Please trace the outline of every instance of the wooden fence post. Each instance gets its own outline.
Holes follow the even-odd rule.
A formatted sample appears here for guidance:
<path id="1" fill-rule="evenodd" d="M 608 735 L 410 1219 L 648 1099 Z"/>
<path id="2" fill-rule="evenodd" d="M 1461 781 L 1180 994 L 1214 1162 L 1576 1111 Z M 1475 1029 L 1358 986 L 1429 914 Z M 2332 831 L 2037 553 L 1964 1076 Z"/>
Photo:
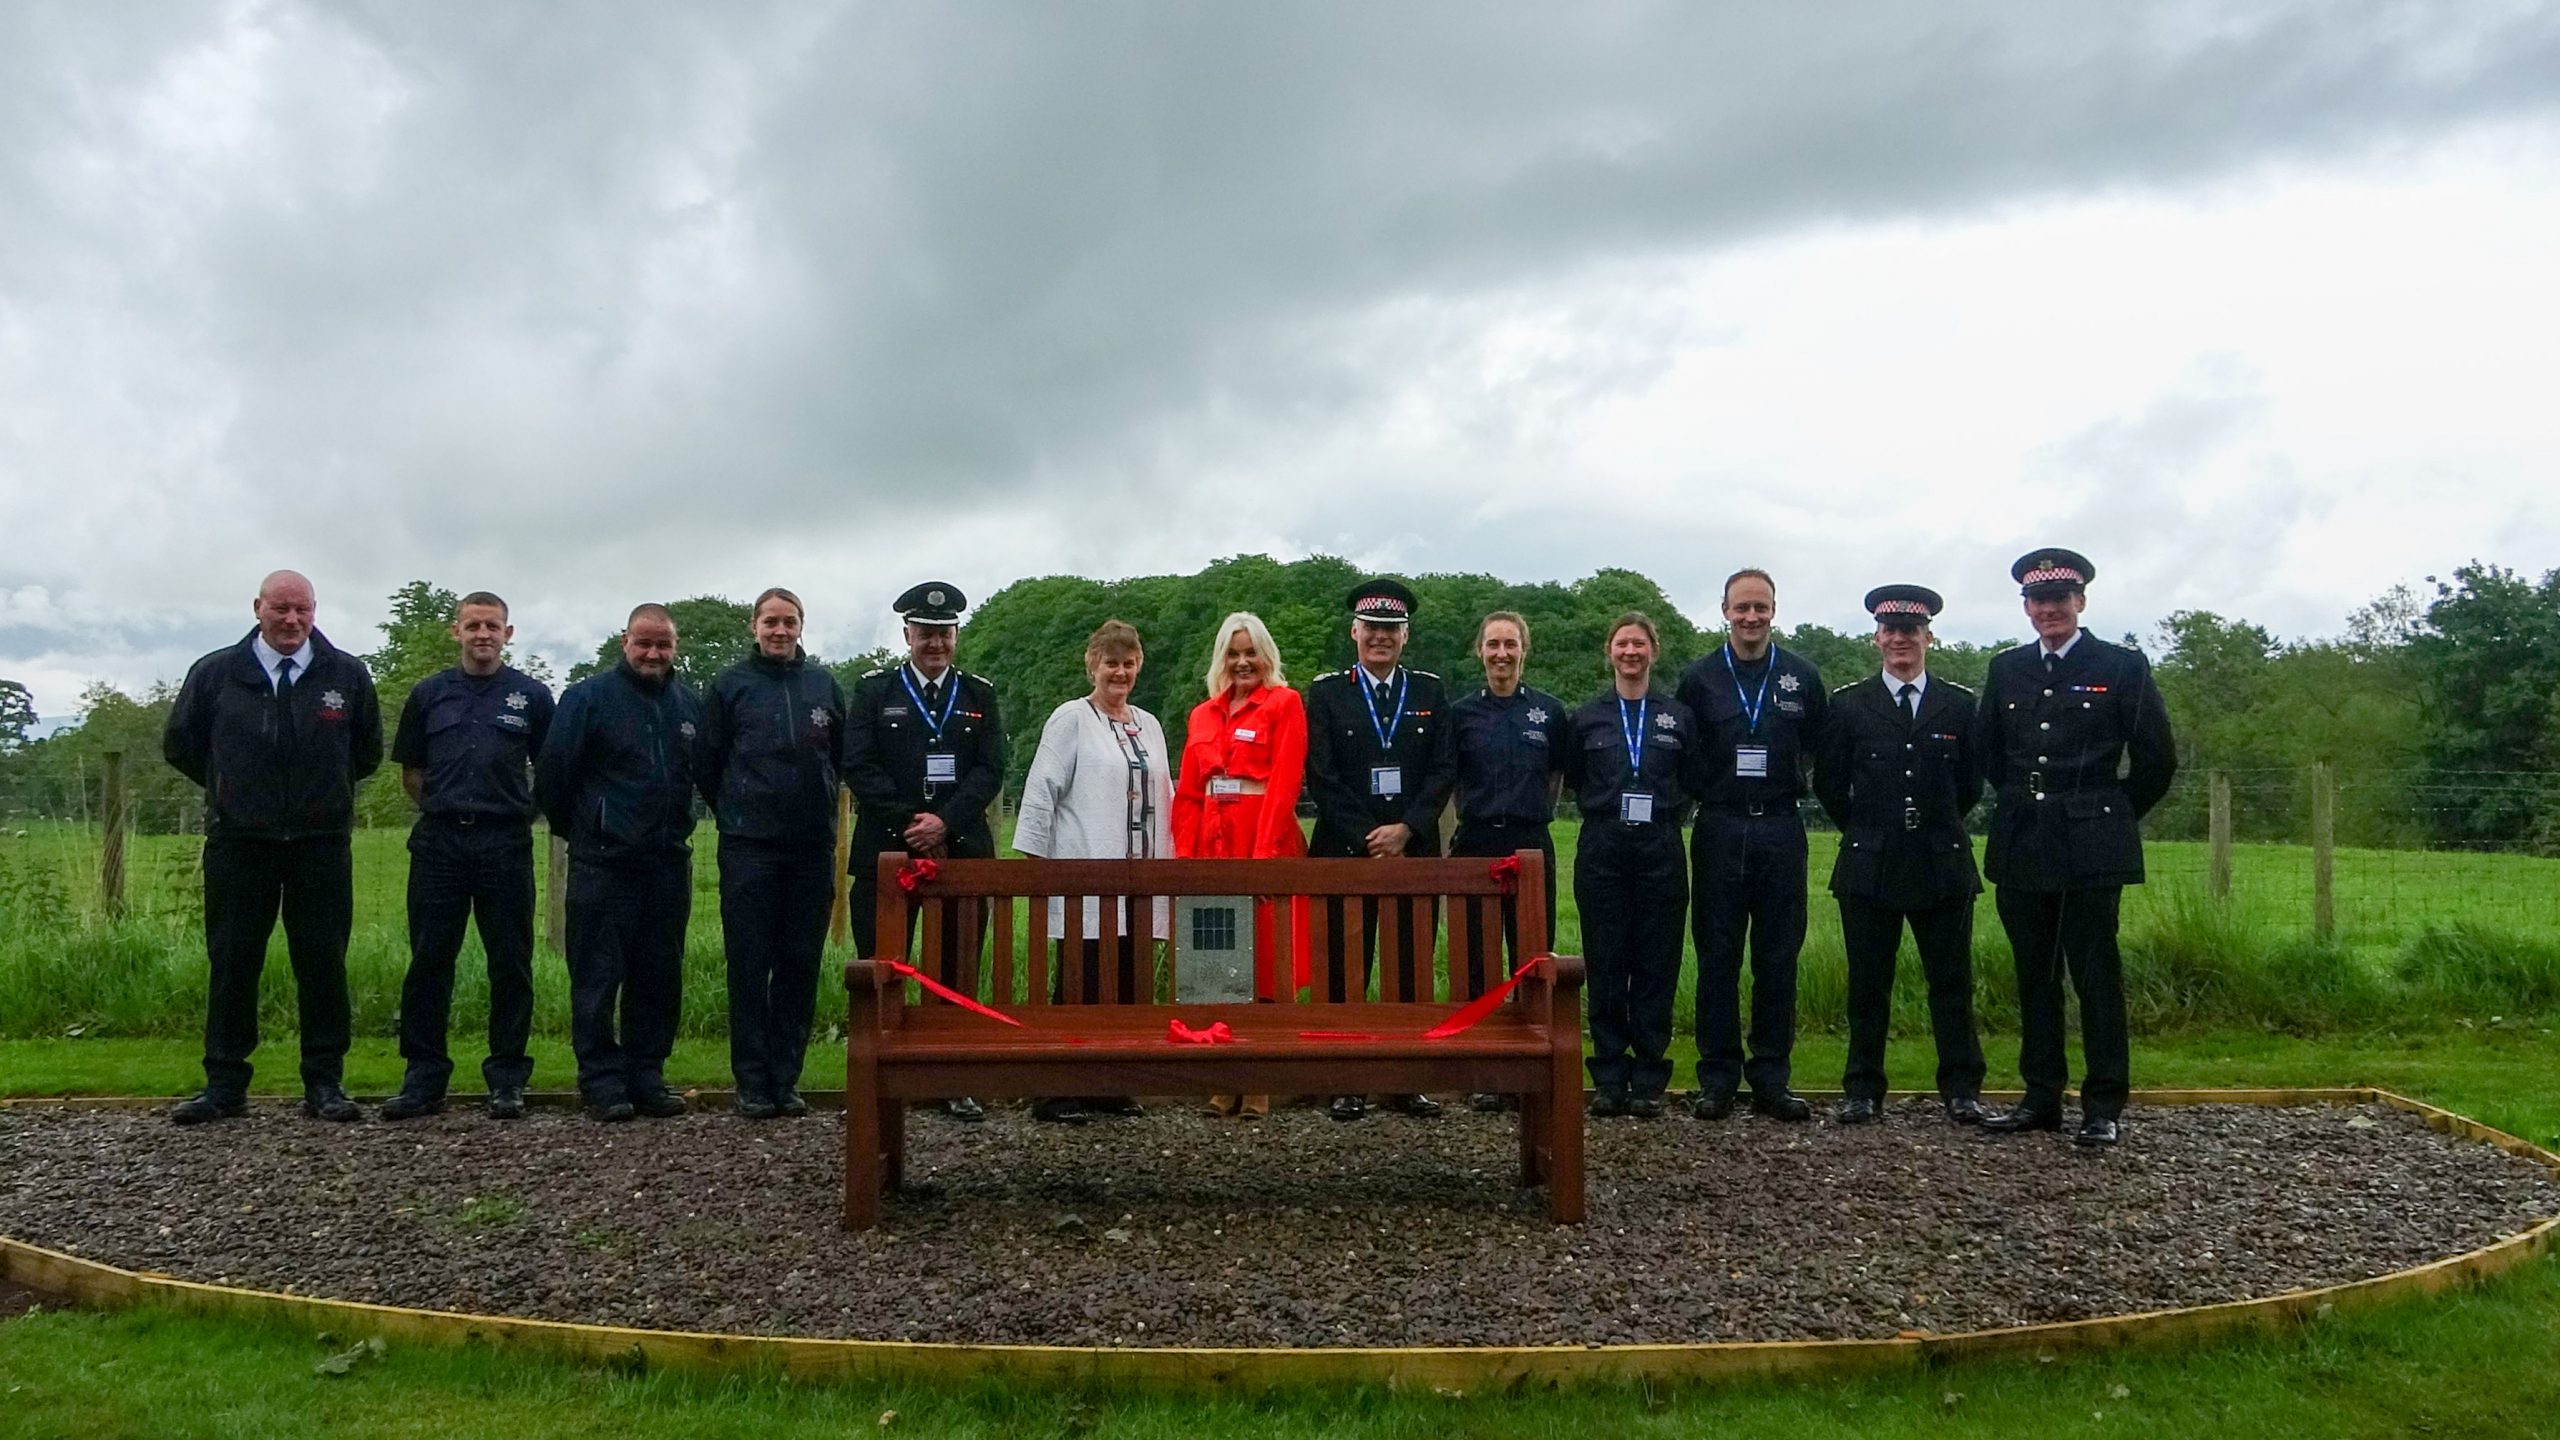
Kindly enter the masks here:
<path id="1" fill-rule="evenodd" d="M 2217 769 L 2210 773 L 2209 806 L 2209 836 L 2210 848 L 2209 881 L 2211 895 L 2218 900 L 2228 900 L 2231 896 L 2233 876 L 2232 801 L 2230 777 L 2228 771 Z"/>
<path id="2" fill-rule="evenodd" d="M 834 893 L 830 917 L 830 941 L 840 947 L 849 941 L 850 873 L 852 798 L 849 787 L 839 785 L 837 796 Z"/>
<path id="3" fill-rule="evenodd" d="M 103 827 L 100 876 L 101 899 L 106 918 L 112 922 L 122 918 L 125 910 L 125 833 L 127 825 L 127 798 L 122 751 L 108 749 L 104 754 L 104 793 L 101 816 Z"/>
<path id="4" fill-rule="evenodd" d="M 548 864 L 548 885 L 546 909 L 546 939 L 554 952 L 566 955 L 566 893 L 568 885 L 568 848 L 566 839 L 554 833 L 550 838 Z"/>
<path id="5" fill-rule="evenodd" d="M 2326 762 L 2316 762 L 2312 768 L 2311 813 L 2313 881 L 2313 933 L 2317 939 L 2333 939 L 2335 931 L 2334 894 L 2334 829 L 2335 785 L 2333 768 Z"/>

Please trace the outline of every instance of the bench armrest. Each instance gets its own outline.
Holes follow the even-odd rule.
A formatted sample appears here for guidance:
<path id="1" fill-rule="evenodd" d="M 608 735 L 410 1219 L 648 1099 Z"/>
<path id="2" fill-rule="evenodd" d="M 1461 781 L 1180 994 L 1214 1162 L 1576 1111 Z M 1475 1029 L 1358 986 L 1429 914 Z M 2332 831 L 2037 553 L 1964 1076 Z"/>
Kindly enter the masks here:
<path id="1" fill-rule="evenodd" d="M 847 1036 L 860 1032 L 875 1033 L 895 1026 L 904 1001 L 904 980 L 885 965 L 872 958 L 854 958 L 845 962 L 845 979 L 848 995 Z"/>

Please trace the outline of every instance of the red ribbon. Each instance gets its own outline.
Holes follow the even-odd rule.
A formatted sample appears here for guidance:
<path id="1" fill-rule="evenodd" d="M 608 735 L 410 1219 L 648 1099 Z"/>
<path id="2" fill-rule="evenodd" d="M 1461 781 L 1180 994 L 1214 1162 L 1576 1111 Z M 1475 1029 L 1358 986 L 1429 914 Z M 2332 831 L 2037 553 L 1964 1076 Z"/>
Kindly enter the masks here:
<path id="1" fill-rule="evenodd" d="M 941 984 L 915 967 L 898 959 L 883 957 L 879 962 L 903 978 L 915 980 L 929 993 L 971 1012 L 1019 1028 L 1028 1028 L 1019 1020 Z M 917 863 L 929 866 L 934 862 L 928 860 Z M 902 871 L 901 882 L 906 878 Z"/>
<path id="2" fill-rule="evenodd" d="M 1425 1040 L 1440 1040 L 1450 1038 L 1471 1028 L 1492 1013 L 1524 979 L 1550 959 L 1551 955 L 1541 954 L 1530 958 L 1503 983 L 1460 1009 L 1448 1018 L 1424 1033 Z"/>
<path id="3" fill-rule="evenodd" d="M 920 885 L 934 880 L 938 874 L 938 862 L 931 858 L 919 858 L 904 863 L 896 874 L 897 883 L 903 892 L 912 895 Z"/>
<path id="4" fill-rule="evenodd" d="M 1168 1040 L 1173 1043 L 1198 1044 L 1223 1044 L 1234 1043 L 1235 1039 L 1228 1024 L 1222 1021 L 1214 1022 L 1206 1029 L 1196 1029 L 1180 1019 L 1169 1021 Z"/>
<path id="5" fill-rule="evenodd" d="M 1504 895 L 1516 895 L 1522 867 L 1518 857 L 1514 855 L 1495 860 L 1489 868 L 1489 875 L 1500 887 Z"/>

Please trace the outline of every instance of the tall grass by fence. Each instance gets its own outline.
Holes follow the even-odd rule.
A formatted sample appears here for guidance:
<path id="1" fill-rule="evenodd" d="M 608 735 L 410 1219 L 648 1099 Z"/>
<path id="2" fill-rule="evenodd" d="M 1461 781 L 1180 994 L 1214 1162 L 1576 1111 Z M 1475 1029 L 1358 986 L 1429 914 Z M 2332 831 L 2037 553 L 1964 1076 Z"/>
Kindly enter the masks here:
<path id="1" fill-rule="evenodd" d="M 2243 1024 L 2301 1032 L 2402 1023 L 2490 1023 L 2560 1010 L 2560 860 L 2483 850 L 2335 846 L 2325 851 L 2331 925 L 2316 924 L 2323 853 L 2308 843 L 2316 776 L 2224 776 L 2229 791 L 2230 839 L 2153 840 L 2147 854 L 2151 883 L 2127 894 L 2125 926 L 2129 1004 L 2143 1027 Z M 205 978 L 201 934 L 200 840 L 177 825 L 184 815 L 108 814 L 101 795 L 87 818 L 41 814 L 22 797 L 0 794 L 0 1035 L 190 1035 L 202 1024 Z M 404 830 L 363 828 L 356 836 L 356 916 L 348 965 L 359 1033 L 391 1034 L 406 963 Z M 713 1037 L 725 1031 L 713 833 L 697 832 L 694 913 L 686 949 L 686 1034 Z M 1826 882 L 1835 839 L 1816 833 L 1808 879 L 1812 918 L 1798 990 L 1806 1025 L 1837 1029 L 1845 1012 L 1845 966 Z M 1987 1023 L 2004 1029 L 2015 1021 L 2010 959 L 1988 894 L 1976 912 L 1977 999 Z M 475 938 L 461 963 L 454 1019 L 458 1042 L 485 1019 L 486 995 Z M 550 1034 L 566 1032 L 566 979 L 556 954 L 537 963 L 537 1024 Z M 2213 773 L 2187 774 L 2162 810 L 2171 829 L 2212 810 Z M 1580 945 L 1570 883 L 1574 827 L 1559 824 L 1560 949 Z M 279 937 L 265 1000 L 267 1024 L 291 1024 L 290 980 Z M 1926 1031 L 1916 975 L 1896 989 L 1896 1025 Z M 2291 804 L 2302 809 L 2291 838 L 2271 839 L 2268 816 Z M 841 993 L 822 986 L 821 1025 L 841 1020 Z M 1685 972 L 1676 1023 L 1688 1028 L 1690 969 Z M 2458 803 L 2459 789 L 2438 789 L 2412 803 Z M 2378 782 L 2352 771 L 2336 778 L 2336 789 Z M 547 910 L 551 876 L 537 865 L 537 883 Z"/>

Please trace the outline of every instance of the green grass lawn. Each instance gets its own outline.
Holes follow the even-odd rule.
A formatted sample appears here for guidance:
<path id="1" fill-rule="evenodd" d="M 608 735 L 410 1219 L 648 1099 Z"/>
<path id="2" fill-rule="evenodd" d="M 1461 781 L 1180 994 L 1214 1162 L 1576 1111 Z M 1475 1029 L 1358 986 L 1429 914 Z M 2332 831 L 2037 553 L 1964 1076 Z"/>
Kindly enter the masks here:
<path id="1" fill-rule="evenodd" d="M 848 1434 L 1157 1436 L 1209 1440 L 1232 1436 L 1791 1435 L 1862 1437 L 2051 1435 L 2520 1436 L 2560 1434 L 2560 1261 L 2546 1261 L 2459 1295 L 2321 1321 L 2297 1332 L 2193 1348 L 1966 1364 L 1900 1377 L 1682 1389 L 1627 1387 L 1459 1398 L 1351 1388 L 1254 1396 L 1133 1394 L 999 1383 L 946 1387 L 625 1374 L 564 1363 L 401 1348 L 330 1379 L 312 1369 L 334 1346 L 296 1329 L 192 1318 L 160 1310 L 39 1313 L 0 1323 L 0 1434 L 38 1436 L 458 1436 L 763 1437 Z M 2560 1044 L 2546 1026 L 2509 1022 L 2493 1027 L 2360 1033 L 2310 1039 L 2257 1032 L 2198 1032 L 2141 1038 L 2135 1054 L 2138 1084 L 2192 1086 L 2385 1084 L 2547 1144 L 2560 1144 Z M 0 1042 L 0 1093 L 175 1091 L 193 1082 L 191 1046 L 166 1040 Z M 726 1061 L 716 1045 L 688 1041 L 675 1063 L 688 1082 L 717 1083 Z M 396 1057 L 369 1043 L 351 1061 L 359 1088 L 378 1088 L 397 1075 Z M 1799 1052 L 1808 1085 L 1837 1073 L 1839 1043 L 1816 1035 Z M 1926 1072 L 1927 1044 L 1898 1044 L 1895 1071 L 1907 1081 Z M 1995 1080 L 2014 1058 L 2013 1041 L 1994 1038 Z M 556 1047 L 541 1062 L 559 1075 Z"/>

